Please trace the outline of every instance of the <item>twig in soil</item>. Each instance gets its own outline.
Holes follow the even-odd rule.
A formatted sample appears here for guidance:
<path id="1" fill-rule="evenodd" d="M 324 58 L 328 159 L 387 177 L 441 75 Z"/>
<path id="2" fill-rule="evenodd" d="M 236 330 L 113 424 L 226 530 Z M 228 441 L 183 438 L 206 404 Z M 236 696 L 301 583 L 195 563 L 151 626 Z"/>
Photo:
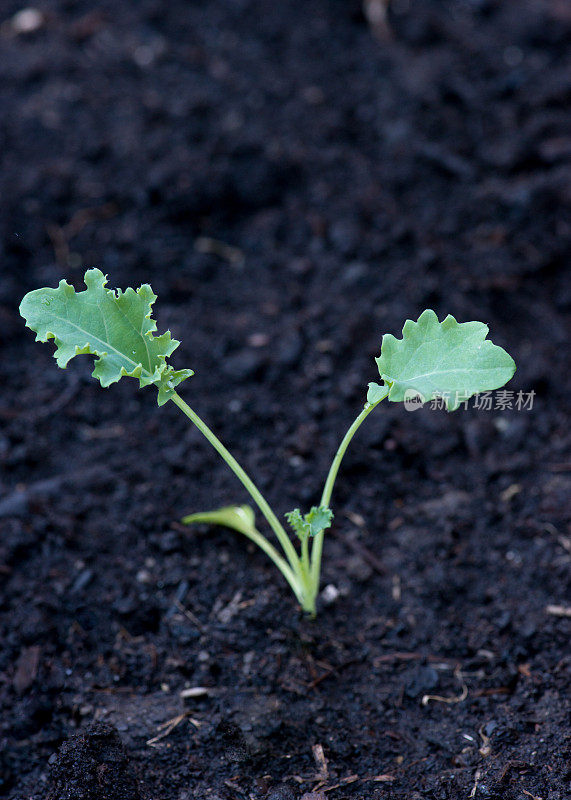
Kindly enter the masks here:
<path id="1" fill-rule="evenodd" d="M 394 661 L 408 661 L 425 659 L 429 662 L 450 663 L 449 660 L 443 657 L 423 653 L 413 652 L 396 652 L 394 653 L 384 654 L 373 659 L 373 666 L 379 666 L 384 663 L 391 663 Z"/>
<path id="2" fill-rule="evenodd" d="M 139 644 L 145 641 L 145 637 L 143 635 L 133 636 L 124 626 L 120 625 L 118 633 L 116 638 L 118 642 L 122 640 L 129 644 Z"/>
<path id="3" fill-rule="evenodd" d="M 229 262 L 232 266 L 239 267 L 243 267 L 245 262 L 245 257 L 242 251 L 238 248 L 227 244 L 221 241 L 207 237 L 198 237 L 195 242 L 194 247 L 196 251 L 205 254 L 210 254 L 215 255 Z"/>
<path id="4" fill-rule="evenodd" d="M 522 789 L 523 794 L 531 798 L 533 799 L 531 800 L 543 800 L 542 797 L 534 795 L 526 790 L 524 789 Z"/>
<path id="5" fill-rule="evenodd" d="M 482 757 L 488 757 L 491 753 L 491 747 L 489 743 L 490 741 L 489 737 L 485 735 L 484 730 L 484 725 L 482 725 L 479 730 L 479 735 L 483 743 L 481 748 L 479 748 L 479 752 Z"/>
<path id="6" fill-rule="evenodd" d="M 192 623 L 199 631 L 203 635 L 219 641 L 225 641 L 226 637 L 221 633 L 211 627 L 205 625 L 200 621 L 196 615 L 181 603 L 175 599 L 174 604 L 180 613 Z"/>
<path id="7" fill-rule="evenodd" d="M 326 672 L 321 675 L 317 677 L 307 685 L 307 689 L 314 689 L 324 680 L 329 677 L 333 674 L 338 672 L 347 667 L 356 664 L 361 663 L 361 659 L 351 659 L 335 667 L 330 667 Z"/>
<path id="8" fill-rule="evenodd" d="M 183 605 L 180 601 L 175 599 L 174 604 L 177 609 L 202 633 L 205 634 L 207 629 L 193 613 Z"/>
<path id="9" fill-rule="evenodd" d="M 475 773 L 475 781 L 469 796 L 469 798 L 474 798 L 476 795 L 478 785 L 481 775 L 481 770 L 477 769 Z"/>
<path id="10" fill-rule="evenodd" d="M 478 690 L 474 690 L 472 693 L 472 697 L 476 698 L 497 695 L 506 695 L 512 693 L 512 688 L 505 686 L 499 687 L 492 687 L 484 689 Z"/>
<path id="11" fill-rule="evenodd" d="M 396 652 L 394 653 L 386 654 L 376 657 L 373 661 L 373 666 L 378 666 L 384 663 L 391 663 L 394 661 L 404 661 L 419 660 L 425 658 L 430 658 L 421 653 L 408 652 Z"/>
<path id="12" fill-rule="evenodd" d="M 347 777 L 342 779 L 338 783 L 328 786 L 320 787 L 320 792 L 328 792 L 349 784 L 354 783 L 360 780 L 359 775 L 351 775 Z"/>
<path id="13" fill-rule="evenodd" d="M 429 756 L 424 756 L 424 757 L 417 759 L 407 763 L 403 763 L 398 767 L 396 771 L 400 773 L 406 772 L 412 768 L 412 767 L 425 762 L 429 760 Z"/>
<path id="14" fill-rule="evenodd" d="M 517 669 L 519 674 L 527 678 L 533 678 L 532 674 L 530 670 L 529 664 L 525 663 L 526 664 L 520 664 Z"/>
<path id="15" fill-rule="evenodd" d="M 504 783 L 509 774 L 512 769 L 518 770 L 520 773 L 528 771 L 530 766 L 527 762 L 520 760 L 510 760 L 504 767 L 499 777 L 498 782 L 500 785 Z"/>
<path id="16" fill-rule="evenodd" d="M 171 618 L 176 612 L 179 608 L 183 601 L 189 589 L 189 582 L 185 580 L 182 580 L 177 588 L 173 602 L 171 606 L 166 613 L 164 619 L 167 620 Z"/>
<path id="17" fill-rule="evenodd" d="M 379 40 L 384 42 L 391 38 L 392 33 L 387 18 L 387 14 L 390 0 L 363 0 L 363 13 L 374 36 Z"/>
<path id="18" fill-rule="evenodd" d="M 325 661 L 316 659 L 308 652 L 305 659 L 308 668 L 311 674 L 312 679 L 314 680 L 318 678 L 318 674 L 315 666 L 320 667 L 325 670 L 329 674 L 336 669 L 335 667 L 329 663 Z"/>
<path id="19" fill-rule="evenodd" d="M 424 695 L 421 702 L 423 706 L 426 706 L 430 701 L 446 703 L 447 704 L 461 703 L 468 697 L 468 689 L 463 677 L 460 669 L 455 669 L 455 677 L 461 682 L 462 688 L 460 695 L 451 697 L 446 697 L 435 695 Z"/>
<path id="20" fill-rule="evenodd" d="M 100 684 L 92 684 L 90 688 L 92 691 L 110 695 L 134 695 L 138 692 L 134 687 L 130 686 L 104 686 Z"/>
<path id="21" fill-rule="evenodd" d="M 244 606 L 242 599 L 242 591 L 238 590 L 227 604 L 221 607 L 217 604 L 223 602 L 221 598 L 216 602 L 212 613 L 217 617 L 218 621 L 224 625 L 228 625 Z"/>
<path id="22" fill-rule="evenodd" d="M 336 783 L 328 786 L 323 786 L 319 785 L 314 788 L 312 793 L 304 796 L 308 798 L 323 793 L 329 792 L 347 785 L 358 782 L 361 783 L 375 782 L 379 783 L 384 782 L 392 782 L 396 780 L 395 776 L 388 774 L 381 774 L 374 776 L 362 778 L 355 774 L 354 774 L 341 779 Z"/>
<path id="23" fill-rule="evenodd" d="M 159 741 L 168 736 L 180 723 L 186 719 L 197 729 L 200 727 L 201 723 L 190 716 L 190 712 L 184 712 L 176 717 L 163 723 L 158 726 L 158 730 L 162 732 L 150 739 L 145 743 L 149 746 L 154 746 Z"/>
<path id="24" fill-rule="evenodd" d="M 327 761 L 324 754 L 323 747 L 321 744 L 316 744 L 312 746 L 312 751 L 315 762 L 318 768 L 318 781 L 326 781 L 329 776 L 328 772 Z"/>
<path id="25" fill-rule="evenodd" d="M 549 469 L 554 472 L 567 472 L 571 471 L 571 463 L 557 463 L 548 465 Z"/>
<path id="26" fill-rule="evenodd" d="M 224 785 L 232 791 L 236 795 L 243 800 L 255 800 L 252 794 L 246 794 L 246 791 L 239 786 L 238 784 L 234 783 L 230 780 L 225 780 Z"/>
<path id="27" fill-rule="evenodd" d="M 565 536 L 559 533 L 557 529 L 553 524 L 548 522 L 543 522 L 540 530 L 550 533 L 557 541 L 567 552 L 571 553 L 571 537 Z"/>
<path id="28" fill-rule="evenodd" d="M 370 630 L 379 626 L 382 626 L 383 630 L 382 631 L 383 634 L 394 626 L 388 618 L 380 616 L 378 617 L 372 617 L 364 624 L 363 629 L 366 631 L 370 631 Z M 380 639 L 380 632 L 379 634 L 378 634 Z"/>
<path id="29" fill-rule="evenodd" d="M 514 497 L 522 491 L 522 486 L 519 484 L 512 484 L 504 490 L 500 495 L 501 501 L 507 503 Z"/>
<path id="30" fill-rule="evenodd" d="M 150 644 L 145 645 L 144 649 L 149 655 L 151 663 L 151 670 L 154 672 L 158 668 L 159 658 L 157 649 L 153 643 L 148 643 Z"/>
<path id="31" fill-rule="evenodd" d="M 571 618 L 571 606 L 553 605 L 548 605 L 545 610 L 548 614 L 560 617 L 566 617 Z"/>

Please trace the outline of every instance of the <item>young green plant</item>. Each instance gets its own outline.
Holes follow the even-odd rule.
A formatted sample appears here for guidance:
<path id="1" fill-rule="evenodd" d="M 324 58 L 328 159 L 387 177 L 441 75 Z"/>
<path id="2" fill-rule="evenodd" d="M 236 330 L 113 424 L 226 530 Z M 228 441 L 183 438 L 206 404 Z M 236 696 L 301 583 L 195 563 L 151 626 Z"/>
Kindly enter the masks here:
<path id="1" fill-rule="evenodd" d="M 151 315 L 156 296 L 147 283 L 138 289 L 112 290 L 106 288 L 106 277 L 99 269 L 89 269 L 84 276 L 86 290 L 78 292 L 63 279 L 57 289 L 45 288 L 29 292 L 21 303 L 20 312 L 39 342 L 54 339 L 56 364 L 63 369 L 77 354 L 95 356 L 93 375 L 105 388 L 125 377 L 137 378 L 140 387 L 153 385 L 157 390 L 157 402 L 160 407 L 170 401 L 179 408 L 206 438 L 242 483 L 275 535 L 279 549 L 256 527 L 254 511 L 248 505 L 232 506 L 186 516 L 183 523 L 207 523 L 228 527 L 244 535 L 260 547 L 279 569 L 305 612 L 315 615 L 325 531 L 332 525 L 331 497 L 341 462 L 349 444 L 363 421 L 385 398 L 394 402 L 426 402 L 439 397 L 449 412 L 475 394 L 499 388 L 513 376 L 516 364 L 506 351 L 486 339 L 488 327 L 480 322 L 458 323 L 450 314 L 441 323 L 433 310 L 425 310 L 415 322 L 407 320 L 400 340 L 389 334 L 383 335 L 380 355 L 376 360 L 382 383 L 370 383 L 365 404 L 340 443 L 326 478 L 319 504 L 304 514 L 297 508 L 284 516 L 299 541 L 298 549 L 265 498 L 250 477 L 208 426 L 175 390 L 179 384 L 194 374 L 190 369 L 175 370 L 167 361 L 179 344 L 168 332 L 156 336 L 156 324 Z"/>

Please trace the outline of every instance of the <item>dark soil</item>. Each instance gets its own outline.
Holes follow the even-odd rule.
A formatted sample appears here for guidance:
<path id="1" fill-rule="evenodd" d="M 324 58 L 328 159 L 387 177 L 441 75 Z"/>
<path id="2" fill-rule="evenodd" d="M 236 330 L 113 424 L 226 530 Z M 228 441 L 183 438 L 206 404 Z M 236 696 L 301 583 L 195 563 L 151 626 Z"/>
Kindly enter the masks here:
<path id="1" fill-rule="evenodd" d="M 489 798 L 563 800 L 569 788 L 570 540 L 567 524 L 569 431 L 565 320 L 571 293 L 564 265 L 571 232 L 568 110 L 571 91 L 571 15 L 566 0 L 392 0 L 386 30 L 372 31 L 357 0 L 154 0 L 126 1 L 40 0 L 37 29 L 19 33 L 13 16 L 24 3 L 3 0 L 0 23 L 1 248 L 0 555 L 0 794 L 9 798 L 279 800 L 361 798 Z M 238 536 L 220 529 L 182 529 L 182 514 L 248 499 L 228 469 L 172 404 L 157 410 L 154 393 L 126 380 L 104 392 L 91 378 L 88 358 L 58 371 L 49 346 L 36 344 L 17 313 L 24 292 L 66 278 L 80 288 L 84 270 L 96 265 L 109 274 L 111 286 L 153 284 L 158 322 L 183 342 L 172 363 L 197 370 L 180 392 L 244 462 L 279 513 L 317 502 L 332 452 L 362 404 L 383 332 L 397 333 L 426 306 L 462 320 L 483 319 L 519 364 L 510 391 L 536 392 L 532 411 L 417 411 L 383 403 L 359 433 L 344 463 L 334 495 L 335 528 L 327 535 L 322 585 L 335 585 L 339 598 L 307 621 L 272 563 Z"/>

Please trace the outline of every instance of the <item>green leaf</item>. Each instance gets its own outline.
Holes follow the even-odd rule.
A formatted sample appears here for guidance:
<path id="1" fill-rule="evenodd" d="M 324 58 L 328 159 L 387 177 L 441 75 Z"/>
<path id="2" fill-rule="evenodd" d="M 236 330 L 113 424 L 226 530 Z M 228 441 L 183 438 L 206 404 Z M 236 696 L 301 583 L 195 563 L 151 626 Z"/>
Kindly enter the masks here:
<path id="1" fill-rule="evenodd" d="M 285 514 L 285 518 L 296 534 L 301 539 L 305 538 L 309 532 L 309 527 L 302 516 L 299 508 L 297 508 L 292 511 Z"/>
<path id="2" fill-rule="evenodd" d="M 53 338 L 56 345 L 54 356 L 59 367 L 65 368 L 70 360 L 77 355 L 87 354 L 96 356 L 93 377 L 97 378 L 104 388 L 125 376 L 138 378 L 140 387 L 153 384 L 158 388 L 158 404 L 163 405 L 174 393 L 175 387 L 193 374 L 192 370 L 175 370 L 165 361 L 180 344 L 168 331 L 159 336 L 153 334 L 157 326 L 151 315 L 156 296 L 149 285 L 145 284 L 135 291 L 130 287 L 126 291 L 106 289 L 106 276 L 98 269 L 90 269 L 85 274 L 86 291 L 76 292 L 65 280 L 61 281 L 57 289 L 47 288 L 31 291 L 22 300 L 20 312 L 29 328 L 36 332 L 36 341 L 47 341 Z"/>
<path id="3" fill-rule="evenodd" d="M 247 535 L 258 532 L 255 526 L 255 515 L 253 509 L 247 505 L 240 506 L 230 506 L 221 508 L 213 511 L 196 513 L 186 516 L 182 520 L 182 524 L 200 524 L 202 523 L 223 526 Z"/>
<path id="4" fill-rule="evenodd" d="M 315 536 L 323 530 L 331 527 L 333 517 L 333 513 L 328 507 L 312 507 L 309 513 L 305 515 L 305 519 L 309 526 L 309 532 L 310 536 Z"/>
<path id="5" fill-rule="evenodd" d="M 404 325 L 402 340 L 388 334 L 383 337 L 380 357 L 376 359 L 381 377 L 389 388 L 388 397 L 389 401 L 402 401 L 413 395 L 420 395 L 422 403 L 441 396 L 449 411 L 455 410 L 461 402 L 478 393 L 499 388 L 509 381 L 515 372 L 515 363 L 506 351 L 487 340 L 488 326 L 481 322 L 458 323 L 450 314 L 440 323 L 435 311 L 425 309 L 416 323 L 408 319 Z"/>
<path id="6" fill-rule="evenodd" d="M 375 405 L 385 398 L 389 392 L 389 387 L 385 385 L 380 385 L 376 383 L 372 382 L 368 384 L 367 402 L 371 405 Z"/>
<path id="7" fill-rule="evenodd" d="M 315 536 L 323 530 L 330 527 L 333 516 L 332 511 L 326 507 L 315 507 L 314 505 L 308 513 L 302 516 L 300 510 L 296 508 L 291 512 L 285 514 L 286 519 L 296 534 L 302 541 L 308 536 Z"/>

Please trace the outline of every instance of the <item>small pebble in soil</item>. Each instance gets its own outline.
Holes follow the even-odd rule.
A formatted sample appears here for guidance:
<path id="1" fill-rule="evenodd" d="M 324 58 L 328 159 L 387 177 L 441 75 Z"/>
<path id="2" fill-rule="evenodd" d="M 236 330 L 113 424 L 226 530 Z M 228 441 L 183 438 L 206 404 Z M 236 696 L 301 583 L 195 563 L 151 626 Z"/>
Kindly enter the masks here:
<path id="1" fill-rule="evenodd" d="M 339 590 L 332 584 L 328 584 L 322 591 L 320 596 L 323 602 L 327 606 L 332 605 L 336 601 L 340 595 Z"/>
<path id="2" fill-rule="evenodd" d="M 38 9 L 32 8 L 24 8 L 15 14 L 11 20 L 11 28 L 14 33 L 22 35 L 33 33 L 41 28 L 44 22 L 44 15 Z"/>

